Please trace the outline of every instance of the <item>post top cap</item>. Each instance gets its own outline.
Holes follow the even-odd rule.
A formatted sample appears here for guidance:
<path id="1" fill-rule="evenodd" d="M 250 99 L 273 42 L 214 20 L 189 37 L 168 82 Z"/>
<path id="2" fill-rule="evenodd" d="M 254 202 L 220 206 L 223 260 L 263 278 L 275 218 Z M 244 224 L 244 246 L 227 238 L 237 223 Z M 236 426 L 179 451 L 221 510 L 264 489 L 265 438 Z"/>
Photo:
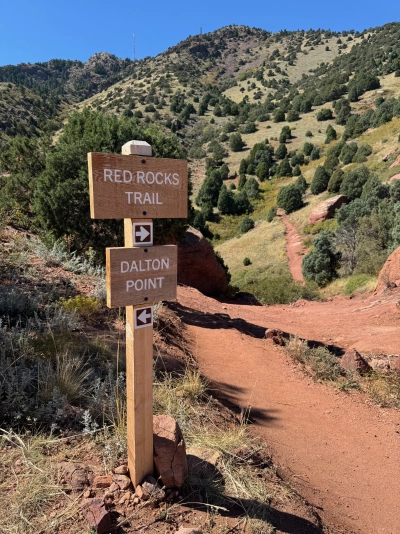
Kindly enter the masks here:
<path id="1" fill-rule="evenodd" d="M 123 155 L 133 155 L 152 156 L 152 146 L 145 141 L 133 140 L 126 142 L 122 147 L 122 151 L 121 151 Z"/>

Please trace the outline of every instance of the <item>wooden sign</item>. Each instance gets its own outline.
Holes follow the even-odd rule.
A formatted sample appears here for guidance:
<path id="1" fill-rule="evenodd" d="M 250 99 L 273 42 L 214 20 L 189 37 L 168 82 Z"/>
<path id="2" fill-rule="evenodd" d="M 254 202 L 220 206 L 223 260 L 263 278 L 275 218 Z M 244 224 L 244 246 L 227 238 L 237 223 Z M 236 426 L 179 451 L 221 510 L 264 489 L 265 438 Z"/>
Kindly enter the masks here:
<path id="1" fill-rule="evenodd" d="M 155 158 L 145 156 L 123 155 L 100 153 L 88 153 L 89 173 L 90 208 L 91 218 L 98 219 L 141 218 L 187 218 L 188 180 L 187 160 Z"/>
<path id="2" fill-rule="evenodd" d="M 107 307 L 133 306 L 146 303 L 150 304 L 164 300 L 176 299 L 177 283 L 177 247 L 172 245 L 144 248 L 106 248 L 106 255 Z"/>

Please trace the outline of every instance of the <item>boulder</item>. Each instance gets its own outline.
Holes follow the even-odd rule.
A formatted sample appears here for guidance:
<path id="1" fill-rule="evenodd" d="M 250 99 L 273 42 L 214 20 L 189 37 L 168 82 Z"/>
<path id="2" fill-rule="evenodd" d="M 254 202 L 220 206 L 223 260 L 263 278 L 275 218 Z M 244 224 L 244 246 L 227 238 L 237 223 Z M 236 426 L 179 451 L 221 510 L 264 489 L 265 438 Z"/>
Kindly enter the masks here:
<path id="1" fill-rule="evenodd" d="M 391 370 L 398 372 L 400 372 L 400 357 L 398 357 L 393 361 L 391 363 Z"/>
<path id="2" fill-rule="evenodd" d="M 357 372 L 360 374 L 363 374 L 371 370 L 371 368 L 367 361 L 354 349 L 350 349 L 344 354 L 340 361 L 340 366 L 346 370 Z"/>
<path id="3" fill-rule="evenodd" d="M 91 529 L 92 529 L 98 534 L 104 534 L 112 529 L 111 517 L 108 511 L 106 510 L 104 500 L 101 498 L 94 498 L 92 499 L 84 499 L 81 503 L 82 510 L 85 517 Z"/>
<path id="4" fill-rule="evenodd" d="M 182 486 L 188 473 L 186 450 L 185 443 L 180 429 L 176 421 L 171 417 L 167 415 L 161 415 L 159 416 L 153 416 L 154 459 L 155 467 L 157 472 L 166 488 L 178 487 Z"/>
<path id="5" fill-rule="evenodd" d="M 131 483 L 131 481 L 129 477 L 125 475 L 115 474 L 112 477 L 113 482 L 117 484 L 120 490 L 124 491 L 128 489 Z"/>
<path id="6" fill-rule="evenodd" d="M 386 261 L 381 270 L 379 274 L 376 288 L 376 292 L 380 293 L 385 290 L 394 288 L 400 285 L 400 246 L 392 252 Z"/>
<path id="7" fill-rule="evenodd" d="M 320 203 L 311 210 L 308 221 L 308 224 L 314 224 L 330 219 L 334 217 L 336 211 L 344 204 L 349 202 L 347 197 L 343 195 L 337 195 L 326 200 Z"/>
<path id="8" fill-rule="evenodd" d="M 164 501 L 166 497 L 165 491 L 159 486 L 156 480 L 152 476 L 148 476 L 142 484 L 142 490 L 146 492 L 152 499 L 159 501 Z"/>
<path id="9" fill-rule="evenodd" d="M 213 249 L 209 242 L 205 239 L 201 232 L 189 226 L 182 241 L 178 243 L 178 283 L 196 288 L 205 295 L 218 295 L 226 291 L 228 284 L 225 271 L 217 259 Z"/>
<path id="10" fill-rule="evenodd" d="M 400 164 L 400 156 L 398 156 L 394 162 L 390 165 L 390 168 L 392 168 L 396 166 L 399 166 Z"/>
<path id="11" fill-rule="evenodd" d="M 391 369 L 390 365 L 390 361 L 388 359 L 374 358 L 369 363 L 373 370 L 378 371 L 382 373 L 387 373 Z"/>

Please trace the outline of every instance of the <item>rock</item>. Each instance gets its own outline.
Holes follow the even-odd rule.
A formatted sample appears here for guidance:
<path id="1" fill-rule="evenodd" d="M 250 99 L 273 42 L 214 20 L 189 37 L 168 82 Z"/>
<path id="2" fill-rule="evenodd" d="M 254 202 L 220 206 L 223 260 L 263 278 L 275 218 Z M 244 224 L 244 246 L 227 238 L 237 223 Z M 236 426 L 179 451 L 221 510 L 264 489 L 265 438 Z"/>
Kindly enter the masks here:
<path id="1" fill-rule="evenodd" d="M 159 486 L 157 482 L 153 477 L 149 476 L 145 480 L 142 484 L 142 489 L 147 492 L 150 496 L 151 499 L 154 499 L 158 501 L 162 501 L 166 499 L 166 495 L 163 489 Z"/>
<path id="2" fill-rule="evenodd" d="M 386 261 L 379 274 L 376 288 L 376 292 L 380 293 L 388 289 L 392 289 L 400 285 L 400 246 L 392 252 Z"/>
<path id="3" fill-rule="evenodd" d="M 390 165 L 390 168 L 392 168 L 396 166 L 399 166 L 400 164 L 400 156 L 398 156 L 394 162 Z"/>
<path id="4" fill-rule="evenodd" d="M 395 359 L 391 362 L 391 370 L 395 371 L 400 372 L 400 357 L 399 357 Z"/>
<path id="5" fill-rule="evenodd" d="M 124 475 L 120 475 L 116 474 L 117 475 L 113 475 L 112 479 L 114 483 L 118 484 L 119 488 L 123 491 L 127 490 L 129 487 L 131 483 L 131 481 L 129 477 Z"/>
<path id="6" fill-rule="evenodd" d="M 346 351 L 346 352 L 341 359 L 340 362 L 341 367 L 347 370 L 357 372 L 363 374 L 371 370 L 371 368 L 367 361 L 354 349 L 351 349 Z"/>
<path id="7" fill-rule="evenodd" d="M 146 501 L 150 498 L 150 494 L 140 485 L 137 485 L 135 489 L 135 492 L 137 496 L 140 500 Z"/>
<path id="8" fill-rule="evenodd" d="M 125 464 L 123 464 L 118 467 L 114 469 L 114 473 L 120 475 L 128 475 L 128 466 Z"/>
<path id="9" fill-rule="evenodd" d="M 217 259 L 213 249 L 209 243 L 199 231 L 189 226 L 182 241 L 178 243 L 178 283 L 193 287 L 197 289 L 204 294 L 209 296 L 218 295 L 224 292 L 228 286 L 225 271 Z"/>
<path id="10" fill-rule="evenodd" d="M 92 491 L 89 489 L 88 489 L 84 492 L 83 497 L 86 498 L 91 498 L 92 496 Z"/>
<path id="11" fill-rule="evenodd" d="M 338 195 L 328 199 L 320 203 L 312 209 L 309 215 L 308 222 L 310 225 L 330 219 L 334 217 L 335 213 L 343 204 L 348 203 L 348 198 L 343 195 Z"/>
<path id="12" fill-rule="evenodd" d="M 197 529 L 194 527 L 183 527 L 181 526 L 176 532 L 176 534 L 202 534 L 202 530 Z"/>
<path id="13" fill-rule="evenodd" d="M 109 488 L 113 482 L 112 477 L 111 475 L 107 475 L 103 476 L 97 476 L 94 478 L 93 485 L 92 483 L 93 488 Z"/>
<path id="14" fill-rule="evenodd" d="M 400 174 L 397 174 L 393 176 L 389 179 L 389 182 L 391 182 L 395 180 L 399 180 L 400 178 Z"/>
<path id="15" fill-rule="evenodd" d="M 104 502 L 102 498 L 94 498 L 92 499 L 84 499 L 81 503 L 82 510 L 85 517 L 89 524 L 90 528 L 94 530 L 98 534 L 103 534 L 107 533 L 111 530 L 112 526 L 111 521 L 111 517 L 108 511 L 106 510 Z"/>
<path id="16" fill-rule="evenodd" d="M 122 504 L 121 505 L 130 501 L 131 499 L 132 493 L 130 492 L 126 492 L 120 499 L 118 502 L 118 504 Z"/>
<path id="17" fill-rule="evenodd" d="M 58 466 L 59 476 L 63 483 L 69 486 L 73 489 L 78 489 L 82 490 L 85 486 L 89 486 L 89 482 L 85 466 L 68 462 L 61 462 Z"/>
<path id="18" fill-rule="evenodd" d="M 182 486 L 188 473 L 187 459 L 186 454 L 186 446 L 180 429 L 176 421 L 171 417 L 167 415 L 162 415 L 153 417 L 154 461 L 156 470 L 162 481 L 163 485 L 167 488 Z"/>
<path id="19" fill-rule="evenodd" d="M 373 370 L 379 371 L 384 373 L 389 371 L 391 367 L 390 362 L 386 359 L 374 359 L 369 362 L 369 364 Z"/>
<path id="20" fill-rule="evenodd" d="M 285 345 L 285 338 L 284 340 L 285 335 L 283 331 L 279 329 L 268 329 L 265 334 L 265 338 L 267 339 L 271 339 L 274 343 L 278 345 L 283 346 Z"/>

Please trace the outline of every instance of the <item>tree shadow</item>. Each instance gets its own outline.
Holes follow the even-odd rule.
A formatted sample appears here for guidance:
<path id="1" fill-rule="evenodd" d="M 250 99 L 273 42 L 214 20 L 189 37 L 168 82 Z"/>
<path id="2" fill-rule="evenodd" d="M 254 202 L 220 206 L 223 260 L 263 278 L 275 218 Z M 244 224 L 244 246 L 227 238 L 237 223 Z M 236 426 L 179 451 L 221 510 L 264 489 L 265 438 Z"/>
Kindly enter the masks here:
<path id="1" fill-rule="evenodd" d="M 201 459 L 195 452 L 188 454 L 189 476 L 185 484 L 185 496 L 182 505 L 188 508 L 207 512 L 213 505 L 221 516 L 239 519 L 243 517 L 268 523 L 281 532 L 287 534 L 323 534 L 322 528 L 309 520 L 294 514 L 283 511 L 257 499 L 235 497 L 226 494 L 224 474 L 219 467 L 219 460 L 211 459 L 213 451 L 204 449 L 201 452 L 207 456 Z M 320 523 L 320 519 L 314 511 L 316 518 L 316 523 Z"/>
<path id="2" fill-rule="evenodd" d="M 179 317 L 185 324 L 211 329 L 235 329 L 249 336 L 261 339 L 265 337 L 266 328 L 261 326 L 250 323 L 240 318 L 232 319 L 228 314 L 220 313 L 206 313 L 184 306 L 177 302 L 171 302 L 167 304 Z"/>

